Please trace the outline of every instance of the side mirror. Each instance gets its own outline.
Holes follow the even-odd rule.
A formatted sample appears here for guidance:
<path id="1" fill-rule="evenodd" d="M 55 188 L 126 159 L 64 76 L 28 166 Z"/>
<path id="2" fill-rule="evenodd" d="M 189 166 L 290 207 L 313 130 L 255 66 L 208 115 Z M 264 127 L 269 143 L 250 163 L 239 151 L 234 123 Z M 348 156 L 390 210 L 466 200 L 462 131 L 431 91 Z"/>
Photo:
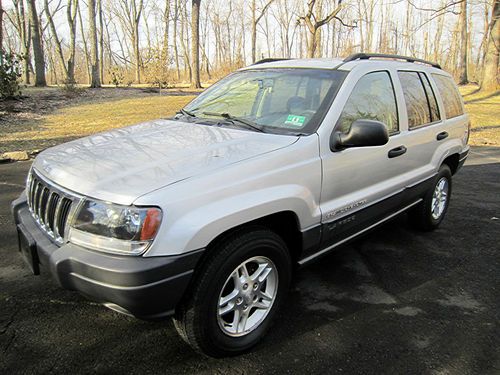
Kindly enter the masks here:
<path id="1" fill-rule="evenodd" d="M 376 146 L 380 146 L 384 145 L 388 142 L 389 138 L 388 132 L 385 124 L 379 121 L 360 119 L 353 122 L 349 131 L 347 134 L 339 132 L 332 133 L 330 144 L 331 151 L 339 151 L 346 148 L 355 147 Z"/>

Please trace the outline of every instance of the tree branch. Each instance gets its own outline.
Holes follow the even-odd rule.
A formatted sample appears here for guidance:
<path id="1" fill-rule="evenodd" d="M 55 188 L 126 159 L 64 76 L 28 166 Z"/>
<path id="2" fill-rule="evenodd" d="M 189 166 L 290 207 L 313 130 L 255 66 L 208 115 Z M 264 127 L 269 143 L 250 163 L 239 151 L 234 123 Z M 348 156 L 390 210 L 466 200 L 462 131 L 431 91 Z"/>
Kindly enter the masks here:
<path id="1" fill-rule="evenodd" d="M 258 23 L 259 23 L 260 20 L 264 15 L 269 7 L 274 1 L 275 0 L 269 0 L 263 8 L 259 16 L 257 17 L 255 22 Z"/>
<path id="2" fill-rule="evenodd" d="M 356 28 L 358 27 L 357 22 L 358 21 L 354 21 L 354 24 L 350 25 L 351 24 L 346 24 L 342 19 L 337 16 L 336 16 L 333 18 L 337 20 L 345 27 L 352 28 Z"/>

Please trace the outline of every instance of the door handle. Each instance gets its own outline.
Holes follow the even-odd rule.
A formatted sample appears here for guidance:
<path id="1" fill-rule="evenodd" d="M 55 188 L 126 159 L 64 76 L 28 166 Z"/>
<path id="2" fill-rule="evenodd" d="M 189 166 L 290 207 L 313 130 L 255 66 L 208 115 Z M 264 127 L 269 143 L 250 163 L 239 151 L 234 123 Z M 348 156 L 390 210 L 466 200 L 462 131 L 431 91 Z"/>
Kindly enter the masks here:
<path id="1" fill-rule="evenodd" d="M 398 147 L 393 149 L 388 152 L 388 157 L 391 158 L 397 157 L 403 155 L 405 152 L 406 154 L 407 148 L 404 146 L 400 146 Z"/>
<path id="2" fill-rule="evenodd" d="M 444 139 L 448 137 L 449 135 L 445 130 L 444 132 L 440 132 L 442 133 L 437 134 L 436 139 L 439 141 Z"/>

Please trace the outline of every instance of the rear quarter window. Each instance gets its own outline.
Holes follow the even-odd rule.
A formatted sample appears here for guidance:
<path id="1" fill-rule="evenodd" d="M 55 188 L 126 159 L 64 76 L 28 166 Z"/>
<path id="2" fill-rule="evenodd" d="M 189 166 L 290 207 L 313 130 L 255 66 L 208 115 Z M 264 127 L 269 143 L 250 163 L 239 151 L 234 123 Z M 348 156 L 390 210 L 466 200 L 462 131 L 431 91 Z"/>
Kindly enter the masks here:
<path id="1" fill-rule="evenodd" d="M 455 85 L 450 77 L 445 76 L 437 74 L 431 74 L 435 82 L 444 105 L 444 111 L 447 118 L 453 118 L 458 116 L 463 115 L 464 111 L 461 97 Z"/>

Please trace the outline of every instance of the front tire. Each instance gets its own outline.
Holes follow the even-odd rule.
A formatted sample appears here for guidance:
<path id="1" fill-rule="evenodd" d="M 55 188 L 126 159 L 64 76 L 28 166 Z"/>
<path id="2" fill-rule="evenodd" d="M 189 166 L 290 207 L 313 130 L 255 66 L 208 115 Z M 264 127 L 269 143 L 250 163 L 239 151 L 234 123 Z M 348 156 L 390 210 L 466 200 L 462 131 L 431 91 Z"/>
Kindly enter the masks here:
<path id="1" fill-rule="evenodd" d="M 217 357 L 240 354 L 257 344 L 265 334 L 287 294 L 291 278 L 291 261 L 288 249 L 281 237 L 266 228 L 255 227 L 250 229 L 242 229 L 225 238 L 210 249 L 210 254 L 197 274 L 190 290 L 177 309 L 174 318 L 174 324 L 182 338 L 197 351 L 210 356 Z"/>
<path id="2" fill-rule="evenodd" d="M 444 218 L 448 208 L 452 189 L 452 176 L 451 171 L 448 165 L 443 164 L 440 168 L 431 187 L 426 194 L 423 201 L 410 212 L 410 218 L 413 225 L 418 229 L 425 231 L 431 231 L 437 228 L 441 223 Z"/>

